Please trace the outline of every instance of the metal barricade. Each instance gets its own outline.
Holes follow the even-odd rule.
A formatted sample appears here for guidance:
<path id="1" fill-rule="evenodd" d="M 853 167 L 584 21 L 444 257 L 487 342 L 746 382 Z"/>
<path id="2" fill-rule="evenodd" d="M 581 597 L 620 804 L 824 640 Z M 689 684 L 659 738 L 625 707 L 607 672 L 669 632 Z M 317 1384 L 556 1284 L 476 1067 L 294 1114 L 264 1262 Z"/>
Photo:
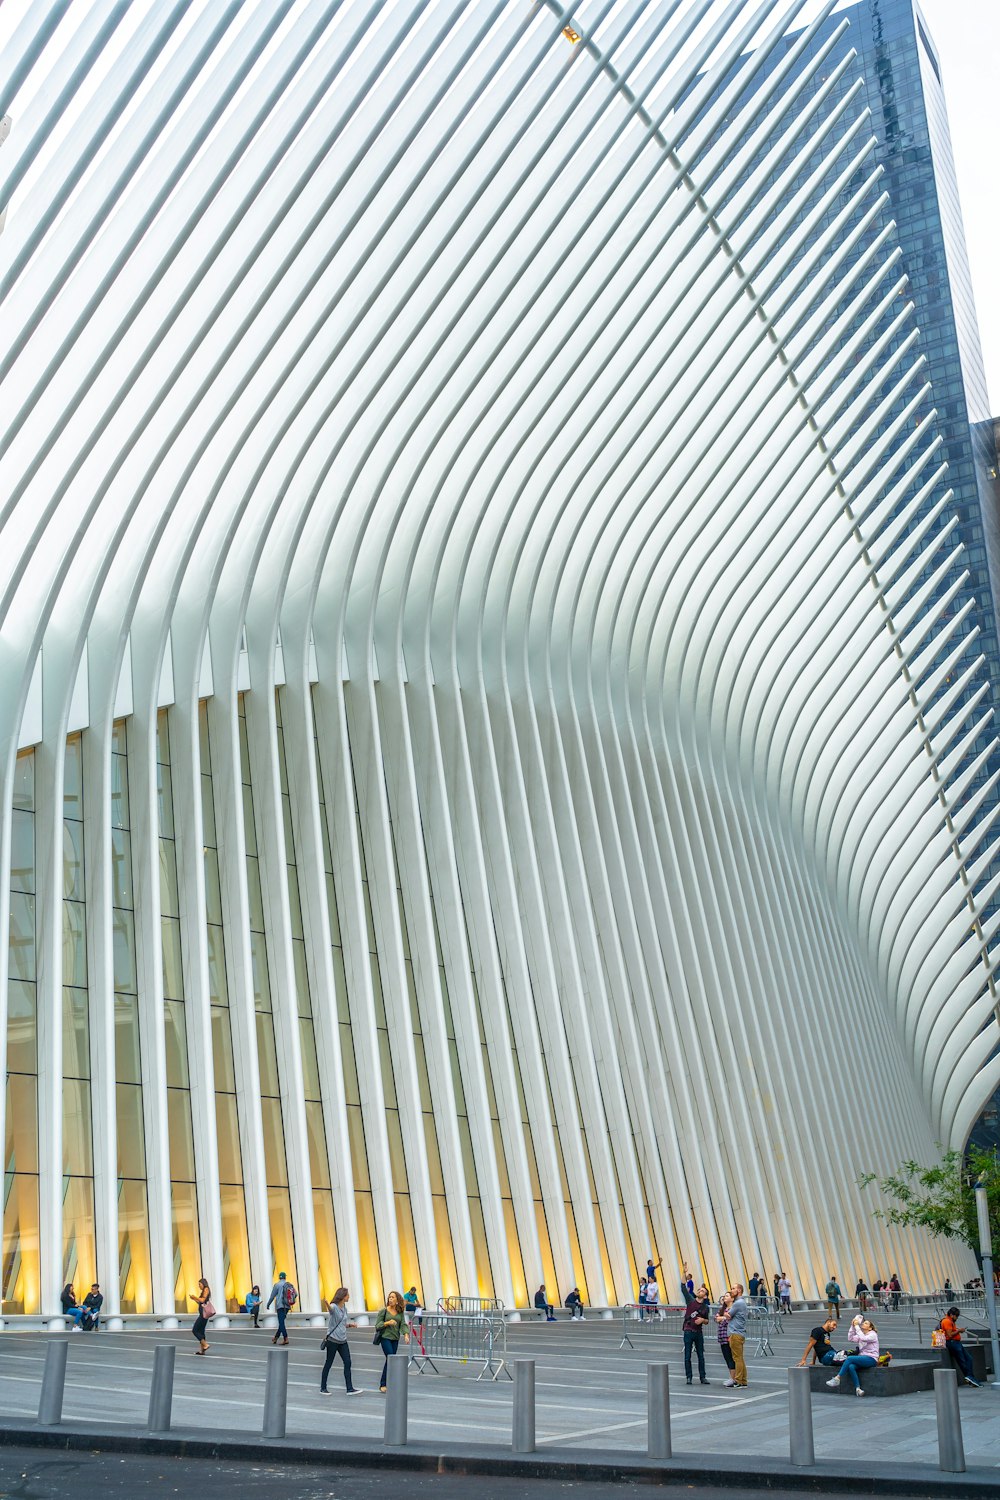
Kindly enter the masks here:
<path id="1" fill-rule="evenodd" d="M 506 1326 L 505 1305 L 500 1299 L 476 1297 L 463 1295 L 453 1295 L 439 1298 L 437 1302 L 437 1313 L 444 1315 L 457 1315 L 481 1317 L 488 1319 L 494 1326 Z"/>
<path id="2" fill-rule="evenodd" d="M 765 1306 L 750 1304 L 747 1314 L 747 1343 L 755 1339 L 755 1346 L 752 1352 L 754 1357 L 762 1355 L 773 1355 L 774 1351 L 770 1343 L 770 1334 L 775 1331 L 778 1325 L 775 1318 L 780 1322 L 780 1311 L 776 1313 L 767 1303 L 775 1301 L 771 1299 L 758 1299 L 758 1303 L 763 1300 Z"/>
<path id="3" fill-rule="evenodd" d="M 408 1364 L 415 1366 L 417 1373 L 422 1375 L 428 1368 L 440 1374 L 439 1364 L 448 1361 L 480 1366 L 476 1381 L 488 1376 L 494 1382 L 502 1375 L 512 1378 L 506 1359 L 506 1325 L 502 1317 L 495 1314 L 438 1311 L 432 1314 L 425 1313 L 419 1325 L 415 1321 L 411 1326 L 411 1337 L 408 1349 Z"/>
<path id="4" fill-rule="evenodd" d="M 619 1345 L 620 1349 L 627 1346 L 635 1348 L 631 1335 L 646 1335 L 655 1330 L 664 1333 L 678 1334 L 682 1331 L 685 1308 L 666 1305 L 626 1304 L 621 1307 L 622 1319 L 622 1337 Z"/>

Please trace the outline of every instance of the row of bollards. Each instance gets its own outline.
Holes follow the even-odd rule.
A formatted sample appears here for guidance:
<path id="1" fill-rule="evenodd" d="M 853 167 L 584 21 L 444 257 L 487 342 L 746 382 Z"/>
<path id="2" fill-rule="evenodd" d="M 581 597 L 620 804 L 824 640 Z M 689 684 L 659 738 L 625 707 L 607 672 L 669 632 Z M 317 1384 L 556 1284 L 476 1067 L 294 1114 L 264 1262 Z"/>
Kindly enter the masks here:
<path id="1" fill-rule="evenodd" d="M 956 1373 L 952 1368 L 933 1371 L 940 1470 L 959 1474 L 966 1471 Z M 795 1367 L 788 1370 L 789 1420 L 789 1455 L 792 1466 L 812 1467 L 815 1463 L 810 1374 L 807 1368 Z M 647 1456 L 652 1459 L 672 1458 L 669 1371 L 667 1363 L 647 1364 Z M 512 1452 L 522 1454 L 535 1451 L 535 1360 L 519 1359 L 513 1362 Z M 262 1436 L 278 1440 L 286 1436 L 288 1358 L 283 1349 L 271 1348 L 267 1357 Z M 155 1347 L 147 1426 L 148 1433 L 164 1433 L 170 1431 L 176 1346 L 172 1344 Z M 53 1426 L 61 1423 L 69 1340 L 59 1339 L 47 1344 L 38 1413 L 39 1426 Z M 391 1446 L 407 1445 L 408 1361 L 394 1357 L 388 1361 L 388 1381 L 385 1407 L 384 1444 Z"/>

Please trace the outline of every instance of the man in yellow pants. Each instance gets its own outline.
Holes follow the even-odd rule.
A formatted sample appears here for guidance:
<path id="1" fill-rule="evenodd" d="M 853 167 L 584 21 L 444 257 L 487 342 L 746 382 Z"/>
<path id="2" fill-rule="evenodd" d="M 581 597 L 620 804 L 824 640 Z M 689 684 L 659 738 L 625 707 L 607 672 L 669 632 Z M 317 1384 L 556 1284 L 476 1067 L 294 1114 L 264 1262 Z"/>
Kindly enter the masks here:
<path id="1" fill-rule="evenodd" d="M 744 1294 L 744 1286 L 737 1282 L 731 1289 L 732 1301 L 729 1310 L 729 1342 L 734 1361 L 733 1377 L 726 1384 L 738 1388 L 745 1388 L 749 1385 L 744 1350 L 748 1312 L 748 1307 Z"/>

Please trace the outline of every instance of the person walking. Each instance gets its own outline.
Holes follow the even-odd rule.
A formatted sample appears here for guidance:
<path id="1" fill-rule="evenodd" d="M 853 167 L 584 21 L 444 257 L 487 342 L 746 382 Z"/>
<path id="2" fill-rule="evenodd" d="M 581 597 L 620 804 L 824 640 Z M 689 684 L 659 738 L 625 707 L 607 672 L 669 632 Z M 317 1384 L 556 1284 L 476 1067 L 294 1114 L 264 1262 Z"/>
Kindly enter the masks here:
<path id="1" fill-rule="evenodd" d="M 321 1375 L 320 1392 L 325 1395 L 330 1394 L 327 1383 L 330 1371 L 339 1354 L 343 1364 L 346 1393 L 350 1395 L 363 1394 L 362 1390 L 353 1385 L 352 1376 L 351 1354 L 348 1344 L 348 1328 L 356 1326 L 348 1318 L 346 1307 L 349 1295 L 348 1288 L 339 1287 L 329 1306 L 326 1334 L 322 1345 L 326 1356 Z"/>
<path id="2" fill-rule="evenodd" d="M 856 1395 L 865 1396 L 858 1375 L 859 1370 L 873 1368 L 878 1364 L 879 1348 L 879 1338 L 874 1324 L 870 1320 L 856 1315 L 852 1322 L 847 1341 L 856 1344 L 858 1352 L 845 1358 L 840 1367 L 840 1373 L 825 1383 L 832 1388 L 838 1388 L 845 1373 L 854 1386 Z"/>
<path id="3" fill-rule="evenodd" d="M 791 1282 L 783 1271 L 779 1280 L 778 1286 L 780 1301 L 780 1309 L 782 1314 L 792 1314 L 791 1297 Z"/>
<path id="4" fill-rule="evenodd" d="M 706 1385 L 710 1383 L 706 1376 L 704 1353 L 704 1329 L 709 1320 L 709 1296 L 707 1288 L 703 1283 L 697 1290 L 686 1308 L 682 1328 L 683 1333 L 684 1363 L 686 1381 L 689 1385 L 693 1383 L 692 1350 L 696 1353 L 698 1363 L 700 1384 Z"/>
<path id="5" fill-rule="evenodd" d="M 742 1284 L 737 1283 L 730 1289 L 732 1300 L 728 1309 L 729 1343 L 734 1362 L 732 1380 L 726 1383 L 739 1388 L 746 1388 L 748 1384 L 748 1374 L 744 1356 L 744 1346 L 747 1326 L 748 1308 Z"/>
<path id="6" fill-rule="evenodd" d="M 835 1351 L 830 1341 L 830 1334 L 837 1329 L 837 1321 L 829 1316 L 823 1323 L 812 1329 L 802 1358 L 799 1362 L 799 1367 L 805 1366 L 811 1352 L 813 1364 L 830 1365 L 834 1363 Z"/>
<path id="7" fill-rule="evenodd" d="M 843 1295 L 835 1276 L 832 1272 L 825 1288 L 826 1301 L 830 1315 L 839 1320 L 840 1305 Z"/>
<path id="8" fill-rule="evenodd" d="M 728 1371 L 728 1377 L 724 1384 L 732 1387 L 735 1362 L 730 1346 L 729 1337 L 729 1308 L 731 1300 L 729 1293 L 723 1293 L 720 1299 L 719 1310 L 716 1316 L 718 1343 Z"/>
<path id="9" fill-rule="evenodd" d="M 191 1331 L 199 1346 L 195 1354 L 205 1355 L 210 1347 L 205 1337 L 208 1320 L 215 1315 L 215 1309 L 212 1303 L 209 1284 L 205 1278 L 200 1278 L 198 1284 L 198 1291 L 189 1295 L 196 1304 L 198 1311 Z"/>
<path id="10" fill-rule="evenodd" d="M 246 1295 L 245 1302 L 246 1311 L 252 1317 L 252 1327 L 259 1330 L 259 1320 L 261 1297 L 259 1286 L 255 1284 L 250 1292 Z"/>
<path id="11" fill-rule="evenodd" d="M 387 1387 L 388 1356 L 396 1354 L 399 1342 L 408 1340 L 409 1335 L 406 1323 L 405 1308 L 402 1296 L 399 1292 L 391 1291 L 387 1297 L 385 1306 L 378 1312 L 376 1319 L 376 1333 L 375 1340 L 381 1348 L 385 1357 L 380 1382 L 380 1392 L 385 1395 Z"/>
<path id="12" fill-rule="evenodd" d="M 868 1285 L 864 1282 L 863 1278 L 859 1278 L 855 1291 L 855 1298 L 858 1302 L 859 1310 L 863 1313 L 867 1312 L 868 1308 L 868 1299 L 870 1291 Z"/>
<path id="13" fill-rule="evenodd" d="M 973 1378 L 973 1367 L 971 1357 L 960 1341 L 966 1329 L 958 1327 L 957 1320 L 960 1314 L 958 1306 L 951 1306 L 942 1318 L 939 1326 L 945 1337 L 945 1347 L 953 1362 L 958 1365 L 966 1384 L 977 1387 L 980 1383 Z"/>
<path id="14" fill-rule="evenodd" d="M 543 1312 L 547 1321 L 555 1321 L 553 1306 L 548 1300 L 545 1285 L 541 1283 L 534 1296 L 534 1307 L 540 1311 Z"/>
<path id="15" fill-rule="evenodd" d="M 282 1271 L 272 1289 L 267 1302 L 267 1308 L 274 1304 L 278 1322 L 278 1326 L 271 1343 L 276 1344 L 280 1341 L 285 1345 L 289 1343 L 286 1320 L 298 1297 L 297 1291 L 293 1284 L 287 1280 L 286 1273 Z"/>
<path id="16" fill-rule="evenodd" d="M 892 1312 L 898 1311 L 900 1298 L 902 1290 L 901 1284 L 896 1272 L 893 1272 L 890 1278 L 889 1285 L 892 1301 Z"/>
<path id="17" fill-rule="evenodd" d="M 578 1318 L 585 1321 L 584 1307 L 579 1289 L 578 1287 L 574 1287 L 565 1299 L 564 1305 L 571 1313 L 571 1320 Z"/>

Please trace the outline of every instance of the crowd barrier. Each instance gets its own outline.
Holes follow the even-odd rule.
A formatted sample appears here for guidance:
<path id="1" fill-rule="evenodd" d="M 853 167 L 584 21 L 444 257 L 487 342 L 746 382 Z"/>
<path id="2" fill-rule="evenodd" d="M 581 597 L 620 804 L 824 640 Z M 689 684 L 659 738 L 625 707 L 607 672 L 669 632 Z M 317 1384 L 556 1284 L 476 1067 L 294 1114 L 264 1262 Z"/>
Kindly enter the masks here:
<path id="1" fill-rule="evenodd" d="M 440 1374 L 439 1365 L 449 1361 L 480 1366 L 476 1379 L 480 1380 L 487 1376 L 494 1381 L 510 1373 L 506 1366 L 506 1323 L 487 1314 L 439 1312 L 425 1315 L 418 1321 L 411 1321 L 407 1363 L 415 1367 L 417 1373 L 422 1374 L 429 1370 Z"/>

